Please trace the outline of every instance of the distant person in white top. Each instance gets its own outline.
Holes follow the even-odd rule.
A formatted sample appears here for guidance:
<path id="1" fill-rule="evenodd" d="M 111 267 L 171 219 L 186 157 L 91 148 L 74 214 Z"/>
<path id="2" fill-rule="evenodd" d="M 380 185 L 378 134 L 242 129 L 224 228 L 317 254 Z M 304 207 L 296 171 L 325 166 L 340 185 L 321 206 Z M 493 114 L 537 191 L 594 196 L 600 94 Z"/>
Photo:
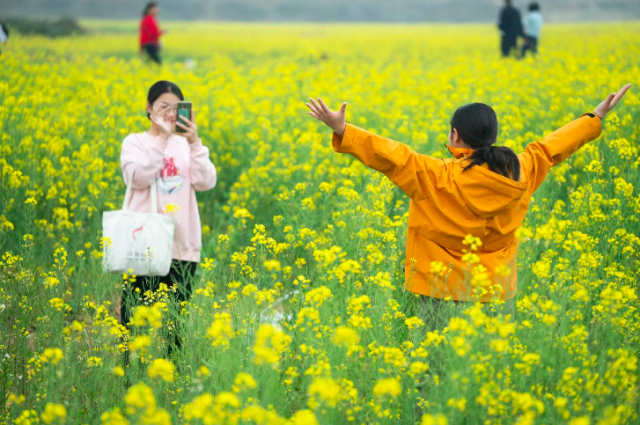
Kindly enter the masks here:
<path id="1" fill-rule="evenodd" d="M 8 41 L 9 31 L 6 24 L 4 19 L 0 19 L 0 45 L 4 44 Z M 1 55 L 1 50 L 0 53 Z"/>
<path id="2" fill-rule="evenodd" d="M 543 18 L 540 12 L 540 6 L 537 2 L 529 3 L 528 11 L 529 11 L 523 21 L 524 33 L 524 42 L 522 48 L 522 57 L 524 58 L 529 49 L 535 57 L 537 53 L 539 39 L 542 27 L 544 23 Z"/>

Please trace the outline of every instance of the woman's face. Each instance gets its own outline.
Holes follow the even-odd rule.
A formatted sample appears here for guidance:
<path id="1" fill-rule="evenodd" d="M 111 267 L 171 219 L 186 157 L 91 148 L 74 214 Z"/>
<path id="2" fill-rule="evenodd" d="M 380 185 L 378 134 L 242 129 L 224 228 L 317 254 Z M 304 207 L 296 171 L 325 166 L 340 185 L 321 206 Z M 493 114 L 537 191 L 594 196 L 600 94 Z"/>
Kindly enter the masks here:
<path id="1" fill-rule="evenodd" d="M 159 8 L 158 6 L 154 6 L 149 10 L 149 14 L 155 17 L 157 16 L 159 12 Z"/>
<path id="2" fill-rule="evenodd" d="M 174 127 L 176 122 L 177 117 L 178 103 L 181 100 L 178 96 L 172 93 L 164 93 L 154 101 L 153 105 L 147 104 L 147 111 L 150 115 L 154 115 L 164 119 L 165 121 L 170 122 Z"/>

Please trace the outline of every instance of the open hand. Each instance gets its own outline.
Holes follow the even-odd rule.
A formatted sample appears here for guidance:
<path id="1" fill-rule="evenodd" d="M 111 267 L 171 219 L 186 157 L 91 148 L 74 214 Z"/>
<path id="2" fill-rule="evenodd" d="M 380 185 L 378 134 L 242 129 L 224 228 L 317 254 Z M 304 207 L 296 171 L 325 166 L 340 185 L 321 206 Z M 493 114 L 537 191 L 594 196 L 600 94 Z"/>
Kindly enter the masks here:
<path id="1" fill-rule="evenodd" d="M 151 120 L 158 128 L 160 133 L 159 137 L 166 141 L 171 137 L 172 133 L 172 123 L 164 118 L 166 117 L 162 117 L 154 113 L 150 115 Z"/>
<path id="2" fill-rule="evenodd" d="M 338 111 L 334 111 L 330 110 L 320 97 L 317 102 L 310 98 L 310 103 L 306 103 L 306 106 L 312 111 L 307 113 L 322 122 L 333 130 L 333 131 L 340 136 L 344 135 L 346 124 L 346 110 L 347 102 L 343 103 Z"/>
<path id="3" fill-rule="evenodd" d="M 195 112 L 192 108 L 191 113 L 191 120 L 190 120 L 183 116 L 179 115 L 175 126 L 179 126 L 183 131 L 182 135 L 186 138 L 189 143 L 190 144 L 194 143 L 198 140 L 197 127 L 195 123 Z M 182 120 L 182 122 L 179 121 Z"/>
<path id="4" fill-rule="evenodd" d="M 604 101 L 597 106 L 595 113 L 597 115 L 602 119 L 606 116 L 606 114 L 612 110 L 621 99 L 631 86 L 631 84 L 628 84 L 621 88 L 619 92 L 615 93 L 611 93 Z"/>

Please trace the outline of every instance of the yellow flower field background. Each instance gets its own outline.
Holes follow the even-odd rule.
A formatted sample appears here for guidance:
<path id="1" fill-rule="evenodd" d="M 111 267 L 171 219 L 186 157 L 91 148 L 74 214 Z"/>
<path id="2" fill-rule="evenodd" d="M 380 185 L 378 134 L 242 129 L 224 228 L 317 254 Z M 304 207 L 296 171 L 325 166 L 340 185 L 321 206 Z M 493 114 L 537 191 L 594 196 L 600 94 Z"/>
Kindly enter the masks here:
<path id="1" fill-rule="evenodd" d="M 603 135 L 553 170 L 535 197 L 520 235 L 518 312 L 515 323 L 488 317 L 476 306 L 447 321 L 447 328 L 434 331 L 419 311 L 419 299 L 404 290 L 402 270 L 409 200 L 384 177 L 331 150 L 330 132 L 306 115 L 304 103 L 309 96 L 322 96 L 332 107 L 348 101 L 347 119 L 358 126 L 407 143 L 419 152 L 444 157 L 449 118 L 457 107 L 476 100 L 494 106 L 500 121 L 499 143 L 517 150 L 588 111 L 626 82 L 640 84 L 640 24 L 548 25 L 537 60 L 499 59 L 497 31 L 491 26 L 260 25 L 171 23 L 163 40 L 165 65 L 159 69 L 137 57 L 135 23 L 90 22 L 91 35 L 54 40 L 13 36 L 0 57 L 0 401 L 1 422 L 20 424 L 343 424 L 638 424 L 640 331 L 638 284 L 640 276 L 640 99 L 637 84 L 604 122 Z M 149 128 L 144 109 L 147 89 L 159 78 L 175 81 L 194 104 L 199 132 L 218 169 L 219 186 L 198 196 L 203 226 L 203 256 L 191 301 L 179 307 L 169 301 L 170 287 L 142 296 L 143 305 L 135 310 L 130 333 L 119 321 L 121 291 L 135 276 L 105 275 L 101 263 L 101 212 L 120 208 L 125 189 L 118 160 L 124 136 Z M 167 329 L 184 329 L 183 350 L 166 355 Z M 433 273 L 443 273 L 443 265 L 433 264 Z"/>

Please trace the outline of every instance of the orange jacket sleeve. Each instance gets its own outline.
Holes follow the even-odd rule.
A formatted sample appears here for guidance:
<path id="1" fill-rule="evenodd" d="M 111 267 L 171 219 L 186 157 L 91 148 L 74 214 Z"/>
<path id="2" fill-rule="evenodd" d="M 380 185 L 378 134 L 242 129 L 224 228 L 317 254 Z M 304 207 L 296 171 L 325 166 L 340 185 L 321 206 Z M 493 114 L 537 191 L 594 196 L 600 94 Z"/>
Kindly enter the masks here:
<path id="1" fill-rule="evenodd" d="M 350 154 L 367 166 L 384 174 L 405 193 L 412 199 L 417 201 L 427 198 L 431 195 L 438 173 L 443 167 L 444 161 L 417 153 L 404 144 L 387 139 L 347 123 L 343 138 L 334 133 L 333 138 L 333 148 L 337 152 Z"/>
<path id="2" fill-rule="evenodd" d="M 528 145 L 524 152 L 519 155 L 521 166 L 521 173 L 529 179 L 531 189 L 537 190 L 549 172 L 550 168 L 562 162 L 587 143 L 599 137 L 602 129 L 600 118 L 586 114 L 541 139 Z"/>

